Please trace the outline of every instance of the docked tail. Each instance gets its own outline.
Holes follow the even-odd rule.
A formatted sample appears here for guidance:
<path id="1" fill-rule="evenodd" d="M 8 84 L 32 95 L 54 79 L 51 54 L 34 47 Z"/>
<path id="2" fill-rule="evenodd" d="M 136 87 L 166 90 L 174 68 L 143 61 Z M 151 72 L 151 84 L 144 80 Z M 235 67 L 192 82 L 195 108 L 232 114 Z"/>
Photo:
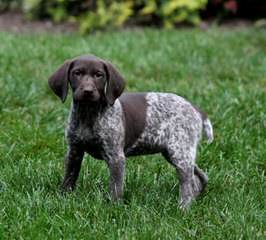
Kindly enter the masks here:
<path id="1" fill-rule="evenodd" d="M 203 119 L 203 131 L 205 136 L 207 140 L 207 143 L 210 144 L 213 140 L 214 136 L 213 135 L 213 128 L 211 123 L 209 119 L 208 118 L 204 118 L 206 119 Z"/>

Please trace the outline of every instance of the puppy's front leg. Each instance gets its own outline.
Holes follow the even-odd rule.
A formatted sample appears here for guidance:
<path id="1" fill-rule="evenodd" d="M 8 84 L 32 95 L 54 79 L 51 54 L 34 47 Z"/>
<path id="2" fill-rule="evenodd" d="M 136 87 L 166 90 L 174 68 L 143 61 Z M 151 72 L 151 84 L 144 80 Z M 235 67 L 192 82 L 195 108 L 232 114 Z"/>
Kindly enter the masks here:
<path id="1" fill-rule="evenodd" d="M 63 182 L 61 187 L 63 191 L 71 191 L 75 188 L 75 184 L 79 174 L 82 160 L 84 155 L 84 151 L 78 147 L 70 144 L 68 152 L 65 158 L 65 174 Z"/>
<path id="2" fill-rule="evenodd" d="M 121 199 L 123 195 L 123 186 L 125 167 L 125 158 L 124 154 L 120 154 L 115 156 L 115 155 L 110 158 L 108 156 L 107 162 L 110 173 L 109 186 L 109 190 L 112 200 L 116 201 L 117 200 Z"/>

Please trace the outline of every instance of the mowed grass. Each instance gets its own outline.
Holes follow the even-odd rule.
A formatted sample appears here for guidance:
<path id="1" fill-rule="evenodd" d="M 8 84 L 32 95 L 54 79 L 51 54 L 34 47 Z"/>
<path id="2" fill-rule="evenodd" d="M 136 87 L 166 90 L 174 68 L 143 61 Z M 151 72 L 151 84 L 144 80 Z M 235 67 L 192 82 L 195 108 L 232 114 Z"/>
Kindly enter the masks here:
<path id="1" fill-rule="evenodd" d="M 255 239 L 266 239 L 266 179 L 265 175 L 266 159 L 266 31 L 252 28 L 229 30 L 213 28 L 207 31 L 200 31 L 195 29 L 174 31 L 158 30 L 132 30 L 104 33 L 83 37 L 74 34 L 64 35 L 57 35 L 46 33 L 40 35 L 32 34 L 17 35 L 9 33 L 0 32 L 0 239 Z M 127 91 L 162 91 L 173 92 L 185 97 L 208 113 L 214 126 L 215 140 L 210 146 L 203 141 L 199 148 L 197 162 L 209 175 L 209 184 L 203 196 L 193 204 L 189 212 L 183 212 L 178 209 L 178 183 L 175 170 L 159 155 L 142 156 L 128 159 L 126 173 L 124 202 L 113 203 L 108 200 L 108 171 L 105 163 L 86 156 L 77 184 L 77 190 L 65 196 L 60 194 L 59 187 L 63 174 L 63 159 L 67 147 L 64 138 L 64 129 L 71 100 L 71 93 L 66 103 L 62 104 L 53 94 L 47 86 L 47 79 L 64 60 L 82 54 L 91 53 L 115 63 L 127 81 Z"/>

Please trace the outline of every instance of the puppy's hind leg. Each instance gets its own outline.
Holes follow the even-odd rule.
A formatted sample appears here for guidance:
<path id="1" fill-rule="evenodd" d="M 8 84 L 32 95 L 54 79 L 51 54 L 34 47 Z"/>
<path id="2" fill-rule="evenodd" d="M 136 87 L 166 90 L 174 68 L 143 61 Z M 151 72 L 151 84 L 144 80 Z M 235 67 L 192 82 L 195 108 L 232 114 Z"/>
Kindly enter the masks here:
<path id="1" fill-rule="evenodd" d="M 204 173 L 202 169 L 200 169 L 195 163 L 194 170 L 195 177 L 198 177 L 199 181 L 200 179 L 201 185 L 200 193 L 203 192 L 208 182 L 208 177 L 206 173 Z"/>
<path id="2" fill-rule="evenodd" d="M 195 171 L 199 170 L 199 168 L 195 169 L 196 146 L 192 146 L 187 149 L 184 144 L 175 144 L 175 149 L 169 149 L 163 153 L 163 155 L 169 163 L 175 167 L 177 171 L 177 174 L 179 178 L 180 182 L 179 192 L 180 196 L 179 204 L 182 209 L 188 208 L 192 200 L 193 200 L 199 195 L 202 190 L 202 183 L 199 176 L 195 175 Z"/>

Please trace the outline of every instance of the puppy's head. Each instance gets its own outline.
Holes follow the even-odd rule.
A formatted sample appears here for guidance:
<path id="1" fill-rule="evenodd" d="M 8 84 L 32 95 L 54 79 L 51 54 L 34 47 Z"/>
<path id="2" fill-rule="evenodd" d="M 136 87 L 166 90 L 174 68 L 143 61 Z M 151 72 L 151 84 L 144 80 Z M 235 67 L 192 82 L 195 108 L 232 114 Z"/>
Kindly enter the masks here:
<path id="1" fill-rule="evenodd" d="M 122 93 L 124 89 L 125 85 L 124 79 L 121 75 L 115 68 L 112 64 L 96 57 L 92 56 L 82 56 L 71 60 L 67 60 L 48 80 L 49 85 L 56 95 L 64 102 L 67 96 L 68 90 L 68 85 L 70 85 L 73 93 L 73 100 L 82 104 L 89 104 L 98 103 L 105 100 L 108 104 L 113 105 L 115 101 Z"/>

